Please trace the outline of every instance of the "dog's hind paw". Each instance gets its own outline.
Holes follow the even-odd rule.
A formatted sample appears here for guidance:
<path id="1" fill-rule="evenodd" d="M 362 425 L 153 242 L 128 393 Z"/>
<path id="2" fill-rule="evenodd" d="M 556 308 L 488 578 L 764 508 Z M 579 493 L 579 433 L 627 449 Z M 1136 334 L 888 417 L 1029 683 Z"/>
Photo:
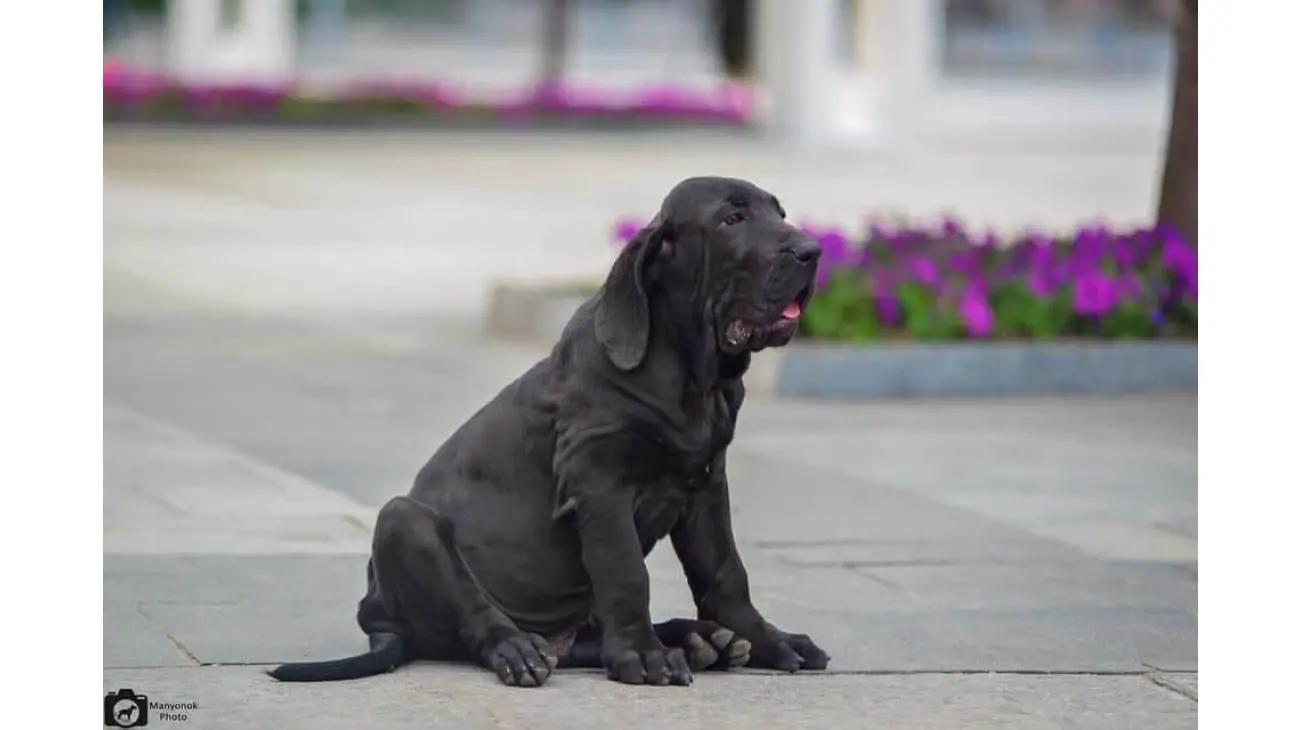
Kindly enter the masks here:
<path id="1" fill-rule="evenodd" d="M 739 636 L 733 631 L 712 622 L 700 621 L 694 629 L 685 634 L 683 648 L 692 669 L 698 671 L 707 669 L 720 670 L 746 666 L 750 657 L 751 645 L 749 641 Z"/>

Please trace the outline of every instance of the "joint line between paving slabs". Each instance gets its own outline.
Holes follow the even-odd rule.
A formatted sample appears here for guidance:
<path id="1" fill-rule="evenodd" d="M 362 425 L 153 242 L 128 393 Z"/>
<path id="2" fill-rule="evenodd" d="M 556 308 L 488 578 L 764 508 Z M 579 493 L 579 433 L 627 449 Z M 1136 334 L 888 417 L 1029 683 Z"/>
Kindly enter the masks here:
<path id="1" fill-rule="evenodd" d="M 1105 669 L 1085 670 L 1025 669 L 914 669 L 834 670 L 801 672 L 798 676 L 840 675 L 845 676 L 1026 676 L 1111 676 L 1120 677 L 1145 676 L 1149 673 L 1144 670 Z M 748 674 L 766 674 L 783 675 L 786 673 L 775 670 L 767 671 L 752 671 Z"/>
<path id="2" fill-rule="evenodd" d="M 1151 682 L 1157 686 L 1186 698 L 1198 704 L 1199 703 L 1197 694 L 1189 689 L 1181 686 L 1157 674 L 1147 674 L 1146 676 Z"/>
<path id="3" fill-rule="evenodd" d="M 1123 669 L 1109 670 L 997 669 L 875 669 L 871 670 L 832 670 L 800 672 L 793 676 L 812 678 L 823 676 L 989 676 L 1085 676 L 1150 677 L 1152 672 L 1145 670 L 1127 670 Z M 280 662 L 201 662 L 195 661 L 200 667 L 246 667 L 279 666 Z M 729 674 L 736 677 L 757 676 L 791 676 L 786 672 L 775 670 L 744 669 Z M 575 669 L 565 670 L 577 674 L 604 675 L 602 670 Z M 420 662 L 415 665 L 436 666 L 441 662 Z"/>
<path id="4" fill-rule="evenodd" d="M 178 639 L 174 636 L 159 622 L 153 617 L 148 614 L 141 606 L 137 605 L 136 608 L 139 614 L 159 628 L 167 640 L 185 657 L 197 666 L 202 666 L 203 662 L 196 656 Z"/>

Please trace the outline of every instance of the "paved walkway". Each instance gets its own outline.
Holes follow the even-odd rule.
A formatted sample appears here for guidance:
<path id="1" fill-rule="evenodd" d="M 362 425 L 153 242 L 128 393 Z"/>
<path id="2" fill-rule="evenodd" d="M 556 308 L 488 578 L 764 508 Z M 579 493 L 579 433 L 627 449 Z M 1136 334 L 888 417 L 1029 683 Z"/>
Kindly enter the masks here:
<path id="1" fill-rule="evenodd" d="M 617 210 L 656 188 L 597 153 L 583 159 L 591 182 L 577 182 L 570 207 L 551 177 L 526 164 L 507 169 L 508 155 L 473 154 L 392 140 L 305 151 L 302 140 L 257 151 L 206 146 L 197 153 L 137 139 L 106 151 L 104 689 L 130 687 L 157 702 L 197 703 L 183 727 L 676 727 L 1191 728 L 1197 720 L 1196 400 L 1188 397 L 849 404 L 757 400 L 747 407 L 733 459 L 735 518 L 756 599 L 776 623 L 814 634 L 835 658 L 829 675 L 785 677 L 752 672 L 704 677 L 691 689 L 625 688 L 586 673 L 564 673 L 540 691 L 507 690 L 482 671 L 424 664 L 363 681 L 317 686 L 276 684 L 260 674 L 260 664 L 354 652 L 363 645 L 351 615 L 363 585 L 368 526 L 377 505 L 404 489 L 428 453 L 481 402 L 541 354 L 536 349 L 481 340 L 472 329 L 476 293 L 494 250 L 512 266 L 571 274 L 572 257 L 596 268 L 601 260 L 589 235 L 576 241 L 578 224 L 600 226 Z M 689 594 L 668 550 L 651 555 L 655 614 L 689 613 Z M 820 186 L 811 171 L 788 180 L 795 200 Z M 828 177 L 853 175 L 827 162 Z M 656 182 L 677 173 L 661 162 Z M 456 282 L 456 264 L 472 272 Z"/>
<path id="2" fill-rule="evenodd" d="M 892 155 L 845 152 L 812 157 L 789 155 L 761 141 L 707 134 L 575 135 L 270 133 L 220 135 L 119 129 L 107 131 L 105 221 L 112 265 L 185 294 L 252 311 L 310 312 L 349 317 L 361 311 L 463 321 L 478 316 L 490 276 L 603 275 L 613 257 L 606 239 L 616 215 L 651 215 L 670 186 L 690 175 L 723 174 L 749 178 L 777 193 L 792 217 L 861 229 L 867 212 L 897 212 L 934 221 L 947 210 L 976 226 L 1061 228 L 1100 216 L 1119 224 L 1145 222 L 1153 211 L 1159 163 L 1156 146 L 1143 153 L 1118 153 L 1086 148 L 1027 153 L 1008 147 L 943 149 L 927 154 Z"/>

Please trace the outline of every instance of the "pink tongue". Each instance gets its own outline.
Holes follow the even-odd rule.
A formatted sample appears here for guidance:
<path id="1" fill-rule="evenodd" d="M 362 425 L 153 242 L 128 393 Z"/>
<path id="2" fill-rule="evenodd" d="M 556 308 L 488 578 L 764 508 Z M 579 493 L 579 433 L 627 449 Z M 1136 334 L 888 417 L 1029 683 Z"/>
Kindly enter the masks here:
<path id="1" fill-rule="evenodd" d="M 791 301 L 784 309 L 782 313 L 783 317 L 787 319 L 797 319 L 801 313 L 800 305 L 795 301 Z"/>

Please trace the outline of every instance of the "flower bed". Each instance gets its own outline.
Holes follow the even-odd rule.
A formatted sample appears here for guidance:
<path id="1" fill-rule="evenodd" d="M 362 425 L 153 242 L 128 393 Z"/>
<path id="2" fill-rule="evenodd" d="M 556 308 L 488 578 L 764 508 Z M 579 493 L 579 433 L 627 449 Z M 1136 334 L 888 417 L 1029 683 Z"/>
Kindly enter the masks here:
<path id="1" fill-rule="evenodd" d="M 993 234 L 975 235 L 950 218 L 935 227 L 873 223 L 860 238 L 832 226 L 800 225 L 824 247 L 818 277 L 820 285 L 801 320 L 801 332 L 809 337 L 840 341 L 990 339 L 1154 339 L 1195 339 L 1197 335 L 1197 254 L 1169 227 L 1115 231 L 1102 225 L 1086 226 L 1061 236 L 1029 231 L 1003 241 Z M 634 237 L 642 222 L 626 218 L 616 224 L 615 239 L 621 245 Z"/>
<path id="2" fill-rule="evenodd" d="M 363 79 L 329 94 L 314 94 L 295 85 L 231 85 L 205 86 L 181 84 L 160 75 L 106 62 L 104 72 L 104 115 L 106 120 L 138 119 L 176 121 L 340 121 L 383 118 L 398 118 L 431 122 L 524 123 L 550 120 L 573 121 L 615 125 L 631 123 L 714 125 L 738 126 L 747 123 L 751 102 L 749 90 L 736 84 L 703 90 L 663 85 L 631 90 L 601 90 L 554 83 L 538 84 L 500 98 L 477 98 L 457 86 L 442 82 L 414 83 Z"/>

